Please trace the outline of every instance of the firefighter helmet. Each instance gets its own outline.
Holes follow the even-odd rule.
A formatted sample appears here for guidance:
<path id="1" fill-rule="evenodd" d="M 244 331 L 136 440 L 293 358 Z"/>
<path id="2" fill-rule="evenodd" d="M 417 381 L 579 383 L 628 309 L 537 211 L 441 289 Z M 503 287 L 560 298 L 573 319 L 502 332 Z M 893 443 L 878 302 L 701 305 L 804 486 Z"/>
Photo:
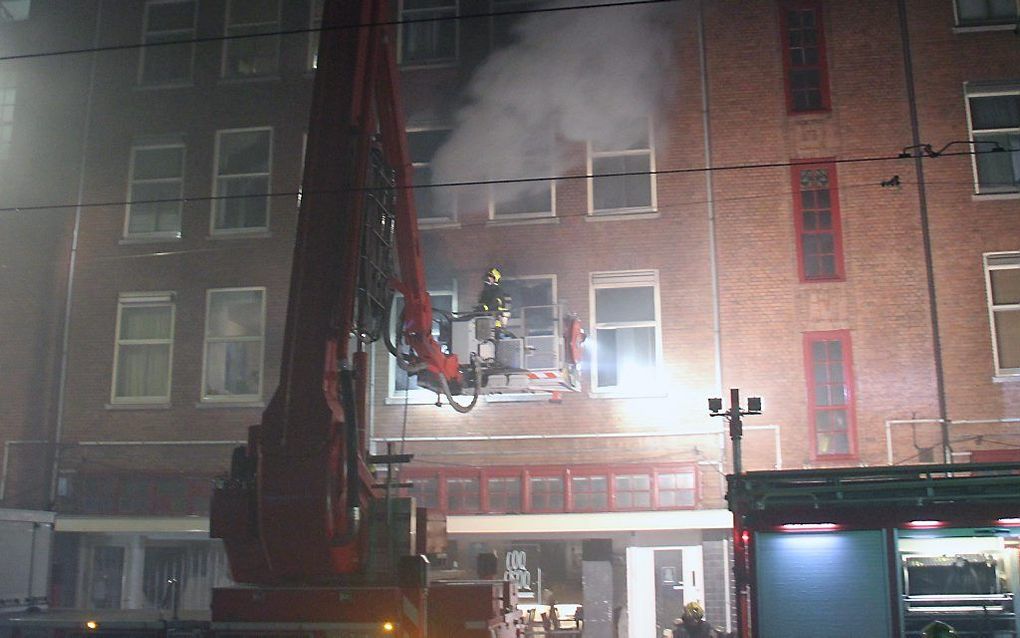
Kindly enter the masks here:
<path id="1" fill-rule="evenodd" d="M 957 638 L 958 635 L 952 626 L 940 621 L 934 621 L 923 628 L 922 635 L 923 638 Z"/>
<path id="2" fill-rule="evenodd" d="M 683 618 L 695 622 L 701 622 L 704 618 L 704 610 L 700 603 L 693 601 L 686 604 L 683 613 Z"/>
<path id="3" fill-rule="evenodd" d="M 485 278 L 487 279 L 491 277 L 495 283 L 499 283 L 502 276 L 498 268 L 494 267 L 490 267 L 485 273 Z"/>

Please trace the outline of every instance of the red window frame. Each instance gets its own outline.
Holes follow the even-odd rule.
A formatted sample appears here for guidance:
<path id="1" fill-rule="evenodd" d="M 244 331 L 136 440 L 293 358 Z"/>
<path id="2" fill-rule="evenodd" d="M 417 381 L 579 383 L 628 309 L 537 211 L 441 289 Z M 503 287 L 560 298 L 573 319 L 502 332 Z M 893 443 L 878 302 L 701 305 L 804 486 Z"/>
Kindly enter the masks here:
<path id="1" fill-rule="evenodd" d="M 810 332 L 804 334 L 804 366 L 807 390 L 807 404 L 811 434 L 812 455 L 815 460 L 834 460 L 855 459 L 858 455 L 856 431 L 855 396 L 855 389 L 853 381 L 853 369 L 850 330 L 829 331 Z M 823 389 L 815 380 L 815 362 L 813 356 L 815 343 L 840 343 L 840 360 L 829 359 L 827 352 L 824 361 L 829 371 L 832 365 L 838 362 L 842 380 L 837 384 L 843 387 L 844 402 L 840 404 L 819 405 L 817 401 L 818 393 Z M 840 432 L 836 429 L 820 431 L 820 427 L 828 428 L 828 424 L 821 422 L 836 419 L 841 411 L 844 415 L 847 444 L 846 451 L 828 452 L 820 447 L 821 435 L 827 431 Z M 837 382 L 824 384 L 830 387 L 836 387 Z"/>
<path id="2" fill-rule="evenodd" d="M 649 468 L 635 468 L 618 469 L 610 475 L 610 506 L 613 511 L 646 511 L 655 509 L 654 489 L 655 483 L 654 472 Z M 647 491 L 634 489 L 624 491 L 617 488 L 617 480 L 623 477 L 645 477 L 649 480 Z M 625 506 L 620 504 L 620 497 L 621 493 L 634 495 L 647 493 L 648 499 L 648 506 L 630 504 Z"/>
<path id="3" fill-rule="evenodd" d="M 831 111 L 831 103 L 824 24 L 821 0 L 779 0 L 781 53 L 784 67 L 784 83 L 788 115 L 794 115 Z M 818 75 L 817 87 L 810 87 L 810 90 L 818 90 L 820 104 L 815 108 L 798 108 L 795 93 L 801 89 L 794 87 L 794 74 L 801 72 L 817 71 Z M 794 12 L 799 12 L 801 17 L 810 16 L 813 20 L 813 28 L 798 28 L 800 37 L 814 38 L 814 42 L 808 43 L 801 42 L 796 46 L 791 42 L 792 30 L 790 15 Z M 793 57 L 804 58 L 796 51 L 813 48 L 816 52 L 816 60 L 812 63 L 799 59 L 795 61 Z"/>
<path id="4" fill-rule="evenodd" d="M 657 468 L 653 474 L 653 504 L 656 509 L 686 509 L 695 507 L 699 499 L 699 493 L 698 475 L 696 471 L 682 471 L 681 468 Z M 688 474 L 693 478 L 692 485 L 689 489 L 691 496 L 690 503 L 665 505 L 663 503 L 663 489 L 660 485 L 660 477 L 664 476 L 679 475 L 683 475 Z M 667 491 L 678 494 L 686 493 L 689 488 L 671 488 Z"/>
<path id="5" fill-rule="evenodd" d="M 797 161 L 791 168 L 791 179 L 799 274 L 801 283 L 845 281 L 845 272 L 837 171 L 835 162 L 831 160 Z M 809 237 L 822 242 L 826 236 L 831 237 L 832 252 L 816 251 L 813 255 L 806 254 L 805 245 Z M 832 272 L 808 273 L 809 261 L 818 260 L 825 256 L 832 256 Z M 824 185 L 806 183 L 814 172 L 817 183 L 822 181 L 816 174 L 824 170 L 826 181 Z M 826 214 L 829 221 L 827 227 L 822 224 Z M 825 197 L 820 193 L 827 193 L 828 202 L 826 206 Z"/>
<path id="6" fill-rule="evenodd" d="M 612 479 L 611 473 L 607 470 L 585 469 L 569 470 L 567 474 L 568 504 L 569 511 L 576 512 L 598 512 L 610 510 L 612 487 L 611 489 Z M 589 489 L 577 490 L 574 481 L 576 479 L 603 479 L 605 483 L 605 492 L 600 492 Z M 577 497 L 579 493 L 591 496 L 603 495 L 605 504 L 602 508 L 592 505 L 582 507 L 577 504 Z"/>
<path id="7" fill-rule="evenodd" d="M 536 468 L 524 471 L 523 495 L 524 499 L 524 510 L 529 513 L 548 513 L 555 512 L 559 513 L 568 511 L 567 487 L 569 483 L 566 471 L 562 468 Z M 536 507 L 535 502 L 535 490 L 533 490 L 532 479 L 559 479 L 561 487 L 560 497 L 562 501 L 561 506 Z"/>
<path id="8" fill-rule="evenodd" d="M 522 513 L 524 505 L 524 481 L 521 469 L 508 470 L 497 469 L 483 472 L 481 479 L 482 497 L 482 510 L 486 513 Z M 517 481 L 517 502 L 515 507 L 508 503 L 498 506 L 494 505 L 489 483 L 490 479 L 513 479 Z"/>
<path id="9" fill-rule="evenodd" d="M 463 470 L 448 470 L 443 472 L 440 481 L 441 508 L 446 512 L 452 514 L 474 514 L 482 511 L 481 477 L 479 471 Z M 463 491 L 459 488 L 451 489 L 453 480 L 459 485 L 468 485 L 473 484 L 474 490 Z M 474 502 L 466 502 L 473 496 Z"/>

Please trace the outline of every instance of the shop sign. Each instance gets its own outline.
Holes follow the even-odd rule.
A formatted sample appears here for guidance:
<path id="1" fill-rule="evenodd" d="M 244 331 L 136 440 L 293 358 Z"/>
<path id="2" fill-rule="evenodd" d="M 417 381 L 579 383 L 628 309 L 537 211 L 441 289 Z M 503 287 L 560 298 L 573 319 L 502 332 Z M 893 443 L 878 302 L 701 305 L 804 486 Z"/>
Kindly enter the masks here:
<path id="1" fill-rule="evenodd" d="M 505 557 L 505 563 L 504 580 L 508 580 L 516 583 L 519 594 L 523 593 L 527 593 L 533 596 L 533 580 L 531 571 L 528 568 L 528 553 L 526 549 L 520 548 L 515 548 L 507 551 Z"/>

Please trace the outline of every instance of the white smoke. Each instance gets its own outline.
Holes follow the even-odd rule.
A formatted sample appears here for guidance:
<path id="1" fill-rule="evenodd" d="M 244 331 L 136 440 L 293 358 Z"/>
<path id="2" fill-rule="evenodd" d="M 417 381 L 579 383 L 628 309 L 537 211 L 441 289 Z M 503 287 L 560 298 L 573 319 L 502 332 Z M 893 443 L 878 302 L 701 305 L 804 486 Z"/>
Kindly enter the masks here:
<path id="1" fill-rule="evenodd" d="M 564 168 L 563 143 L 591 140 L 608 148 L 625 148 L 642 140 L 648 128 L 633 126 L 644 117 L 655 117 L 670 89 L 670 78 L 675 76 L 673 52 L 679 3 L 667 2 L 658 4 L 598 7 L 527 14 L 516 24 L 514 43 L 492 54 L 479 68 L 469 84 L 467 104 L 456 115 L 453 133 L 432 160 L 433 183 L 544 177 Z M 611 3 L 607 0 L 560 0 L 539 4 L 543 8 Z M 501 188 L 512 197 L 530 189 L 526 183 L 514 192 Z"/>

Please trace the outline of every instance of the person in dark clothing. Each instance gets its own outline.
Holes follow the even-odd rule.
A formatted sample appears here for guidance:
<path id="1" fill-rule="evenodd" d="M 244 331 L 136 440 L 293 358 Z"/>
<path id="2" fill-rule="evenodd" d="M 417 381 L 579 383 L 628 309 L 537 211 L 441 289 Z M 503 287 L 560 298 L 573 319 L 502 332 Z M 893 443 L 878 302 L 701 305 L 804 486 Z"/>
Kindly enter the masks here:
<path id="1" fill-rule="evenodd" d="M 696 602 L 691 602 L 684 606 L 683 616 L 674 622 L 673 634 L 674 638 L 719 638 L 721 633 L 704 620 L 704 610 L 700 604 Z"/>
<path id="2" fill-rule="evenodd" d="M 500 286 L 501 272 L 495 267 L 490 267 L 485 274 L 484 285 L 479 297 L 476 307 L 476 311 L 490 313 L 495 317 L 495 326 L 498 333 L 505 328 L 510 316 L 510 306 L 511 298 L 504 293 Z"/>

